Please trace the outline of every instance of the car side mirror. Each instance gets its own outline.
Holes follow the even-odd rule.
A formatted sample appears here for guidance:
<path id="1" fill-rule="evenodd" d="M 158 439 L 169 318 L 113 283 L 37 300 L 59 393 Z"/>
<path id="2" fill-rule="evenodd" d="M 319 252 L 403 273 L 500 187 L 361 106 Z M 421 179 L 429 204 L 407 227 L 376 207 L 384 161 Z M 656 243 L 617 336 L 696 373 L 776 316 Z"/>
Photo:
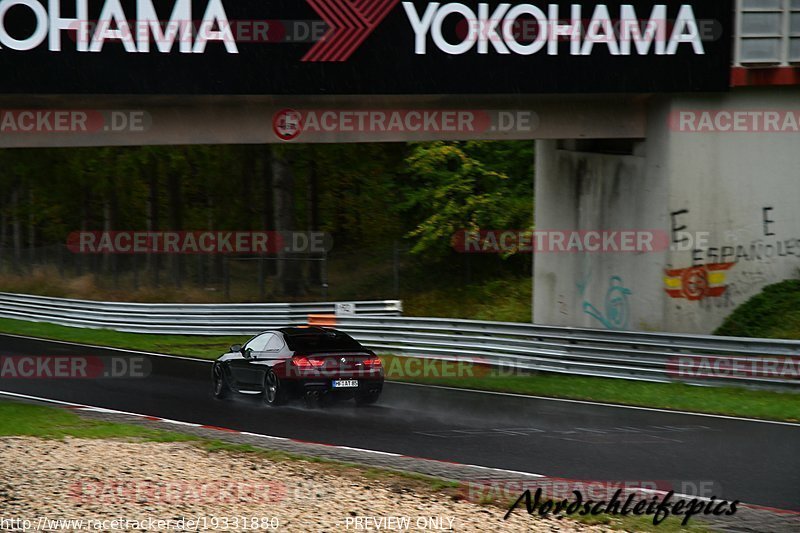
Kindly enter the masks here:
<path id="1" fill-rule="evenodd" d="M 242 346 L 238 344 L 237 344 L 230 346 L 230 352 L 233 353 L 242 352 Z"/>

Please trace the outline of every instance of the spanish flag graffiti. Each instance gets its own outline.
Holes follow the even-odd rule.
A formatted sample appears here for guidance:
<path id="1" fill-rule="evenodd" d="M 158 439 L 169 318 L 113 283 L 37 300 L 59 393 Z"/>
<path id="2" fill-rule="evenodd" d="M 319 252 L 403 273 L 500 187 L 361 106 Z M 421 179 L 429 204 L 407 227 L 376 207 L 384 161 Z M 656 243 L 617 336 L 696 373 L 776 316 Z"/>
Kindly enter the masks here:
<path id="1" fill-rule="evenodd" d="M 723 295 L 727 289 L 726 281 L 727 271 L 736 263 L 717 263 L 686 268 L 666 270 L 664 280 L 667 294 L 672 298 L 684 298 L 691 301 L 698 301 L 710 297 L 718 297 Z"/>

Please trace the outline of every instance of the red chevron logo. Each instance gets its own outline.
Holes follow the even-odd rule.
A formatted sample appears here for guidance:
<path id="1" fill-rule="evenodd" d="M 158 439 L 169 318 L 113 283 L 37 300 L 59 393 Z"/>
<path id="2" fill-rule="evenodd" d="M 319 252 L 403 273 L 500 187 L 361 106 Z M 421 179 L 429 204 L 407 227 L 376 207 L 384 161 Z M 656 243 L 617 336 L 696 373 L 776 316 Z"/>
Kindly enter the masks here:
<path id="1" fill-rule="evenodd" d="M 307 0 L 313 9 L 319 14 L 329 27 L 322 39 L 314 45 L 301 60 L 305 62 L 342 62 L 347 60 L 384 19 L 400 0 Z"/>

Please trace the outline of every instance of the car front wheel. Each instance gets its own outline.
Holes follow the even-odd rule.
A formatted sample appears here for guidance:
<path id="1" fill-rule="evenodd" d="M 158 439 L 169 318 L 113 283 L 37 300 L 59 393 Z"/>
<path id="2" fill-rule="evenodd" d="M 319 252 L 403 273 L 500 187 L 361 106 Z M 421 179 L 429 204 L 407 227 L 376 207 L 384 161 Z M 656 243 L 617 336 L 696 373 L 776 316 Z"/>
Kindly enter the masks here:
<path id="1" fill-rule="evenodd" d="M 278 377 L 272 369 L 270 369 L 265 376 L 264 393 L 264 399 L 265 403 L 271 406 L 276 406 L 283 405 L 287 400 L 287 394 L 285 388 Z"/>
<path id="2" fill-rule="evenodd" d="M 225 379 L 221 365 L 215 364 L 212 371 L 212 375 L 213 389 L 212 388 L 213 396 L 217 399 L 223 399 L 227 397 L 230 391 L 228 384 Z"/>

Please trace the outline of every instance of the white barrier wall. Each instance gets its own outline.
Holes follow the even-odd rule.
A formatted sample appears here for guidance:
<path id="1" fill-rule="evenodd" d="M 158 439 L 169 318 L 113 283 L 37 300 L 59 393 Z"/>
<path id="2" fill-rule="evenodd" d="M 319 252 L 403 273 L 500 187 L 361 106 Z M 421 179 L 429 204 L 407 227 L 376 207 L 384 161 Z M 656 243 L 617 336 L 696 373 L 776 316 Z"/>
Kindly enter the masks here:
<path id="1" fill-rule="evenodd" d="M 669 97 L 654 101 L 648 111 L 647 139 L 629 145 L 631 155 L 618 154 L 626 147 L 610 143 L 539 141 L 537 147 L 536 229 L 662 230 L 673 241 L 670 250 L 652 253 L 548 253 L 535 256 L 534 320 L 538 323 L 599 328 L 711 333 L 731 311 L 768 284 L 800 276 L 800 215 L 797 206 L 800 195 L 800 132 L 794 129 L 788 110 L 800 118 L 800 88 L 740 89 L 725 95 Z M 779 132 L 764 132 L 763 117 L 778 117 Z M 741 112 L 758 114 L 743 117 Z"/>

